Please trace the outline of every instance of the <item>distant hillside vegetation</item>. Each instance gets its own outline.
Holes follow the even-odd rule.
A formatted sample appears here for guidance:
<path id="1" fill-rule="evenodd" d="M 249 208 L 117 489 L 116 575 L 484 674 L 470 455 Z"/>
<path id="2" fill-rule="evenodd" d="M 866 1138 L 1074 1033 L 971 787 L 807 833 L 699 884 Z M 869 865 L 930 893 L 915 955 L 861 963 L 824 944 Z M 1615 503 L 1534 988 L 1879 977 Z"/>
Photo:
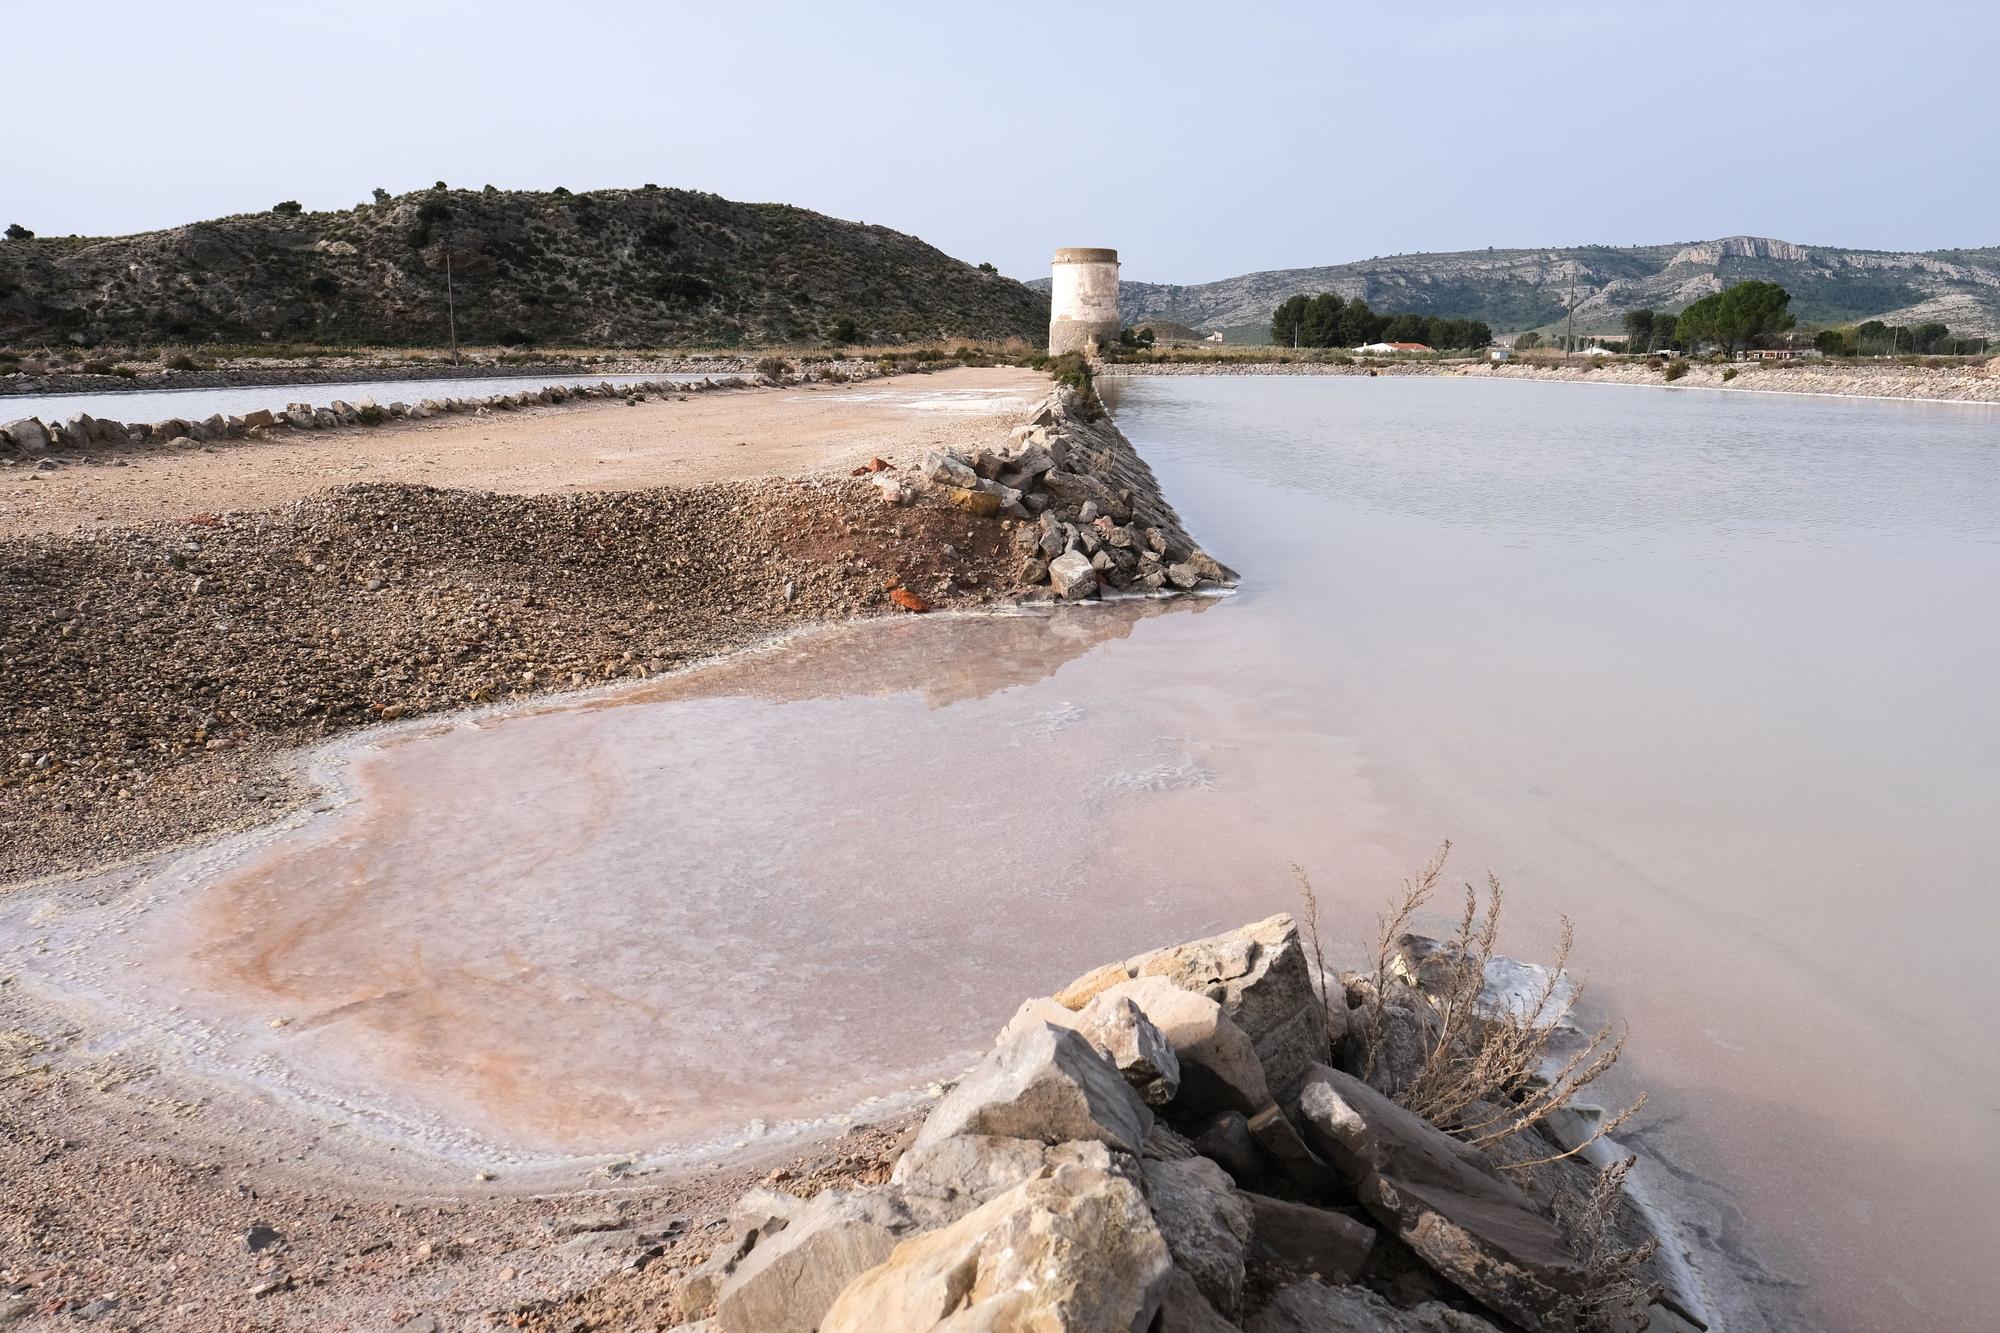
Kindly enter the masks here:
<path id="1" fill-rule="evenodd" d="M 1274 307 L 1290 296 L 1328 291 L 1365 299 L 1375 310 L 1483 320 L 1498 331 L 1552 330 L 1564 316 L 1572 273 L 1576 284 L 1578 332 L 1615 332 L 1625 311 L 1638 308 L 1679 310 L 1700 297 L 1747 278 L 1780 282 L 1793 296 L 1791 308 L 1801 323 L 1822 325 L 1880 319 L 1895 325 L 1936 320 L 1971 335 L 2000 333 L 2000 247 L 1918 253 L 1847 250 L 1741 236 L 1706 242 L 1659 246 L 1492 250 L 1394 256 L 1325 267 L 1270 271 L 1190 286 L 1135 282 L 1121 283 L 1121 311 L 1127 325 L 1161 318 L 1231 334 L 1231 340 L 1264 341 Z"/>
<path id="2" fill-rule="evenodd" d="M 989 270 L 958 261 L 912 236 L 779 204 L 743 204 L 696 192 L 651 187 L 584 194 L 431 189 L 334 212 L 245 214 L 130 237 L 0 239 L 0 343 L 278 340 L 432 346 L 446 341 L 446 247 L 460 342 L 607 346 L 771 344 L 830 338 L 873 343 L 1047 335 L 1048 297 Z"/>

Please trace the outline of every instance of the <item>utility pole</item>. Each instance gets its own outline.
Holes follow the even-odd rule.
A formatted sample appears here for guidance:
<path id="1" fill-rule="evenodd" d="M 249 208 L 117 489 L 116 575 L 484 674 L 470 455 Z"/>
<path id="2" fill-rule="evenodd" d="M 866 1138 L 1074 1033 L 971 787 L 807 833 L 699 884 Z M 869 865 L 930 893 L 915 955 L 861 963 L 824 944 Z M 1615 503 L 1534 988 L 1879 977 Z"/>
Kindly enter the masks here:
<path id="1" fill-rule="evenodd" d="M 1574 346 L 1574 326 L 1576 265 L 1573 259 L 1570 265 L 1568 295 L 1567 327 L 1565 338 L 1565 360 L 1569 357 Z"/>

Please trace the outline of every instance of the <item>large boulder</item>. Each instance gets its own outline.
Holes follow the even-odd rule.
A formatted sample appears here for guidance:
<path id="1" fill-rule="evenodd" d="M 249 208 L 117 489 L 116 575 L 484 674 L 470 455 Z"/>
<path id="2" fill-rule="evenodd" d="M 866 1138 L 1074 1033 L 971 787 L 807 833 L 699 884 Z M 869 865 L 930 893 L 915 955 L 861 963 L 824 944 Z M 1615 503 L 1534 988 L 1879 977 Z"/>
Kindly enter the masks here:
<path id="1" fill-rule="evenodd" d="M 1101 512 L 1109 514 L 1121 522 L 1129 521 L 1132 515 L 1130 503 L 1126 498 L 1093 476 L 1054 468 L 1043 474 L 1043 484 L 1051 495 L 1066 508 L 1081 508 L 1084 504 L 1094 501 Z"/>
<path id="2" fill-rule="evenodd" d="M 1296 1091 L 1309 1065 L 1325 1062 L 1345 1031 L 1345 1004 L 1324 1005 L 1313 983 L 1311 967 L 1295 920 L 1285 913 L 1230 932 L 1140 956 L 1129 964 L 1134 976 L 1159 976 L 1218 1001 L 1224 1013 L 1250 1036 L 1274 1096 L 1287 1101 Z"/>
<path id="3" fill-rule="evenodd" d="M 1105 996 L 1082 1012 L 1080 1030 L 1114 1065 L 1146 1104 L 1161 1107 L 1173 1099 L 1180 1088 L 1180 1064 L 1171 1042 L 1128 997 Z"/>
<path id="4" fill-rule="evenodd" d="M 1180 1160 L 1145 1160 L 1142 1165 L 1146 1197 L 1178 1271 L 1188 1275 L 1213 1309 L 1232 1319 L 1240 1311 L 1245 1277 L 1245 1254 L 1253 1233 L 1253 1206 L 1234 1187 L 1228 1175 L 1216 1164 L 1198 1155 Z"/>
<path id="5" fill-rule="evenodd" d="M 1138 1188 L 1119 1175 L 1072 1163 L 1036 1175 L 947 1227 L 901 1242 L 887 1261 L 848 1284 L 818 1323 L 819 1333 L 923 1333 L 946 1326 L 956 1330 L 1036 1330 L 1048 1333 L 1146 1333 L 1159 1309 L 1172 1268 L 1167 1246 Z"/>
<path id="6" fill-rule="evenodd" d="M 1067 1009 L 1080 1010 L 1104 991 L 1131 979 L 1131 974 L 1122 963 L 1109 963 L 1092 970 L 1056 993 L 1053 999 Z"/>
<path id="7" fill-rule="evenodd" d="M 959 1135 L 912 1147 L 897 1160 L 890 1181 L 908 1197 L 965 1203 L 967 1207 L 983 1203 L 1042 1171 L 1066 1164 L 1080 1164 L 1108 1172 L 1136 1174 L 1129 1157 L 1114 1159 L 1104 1143 L 1085 1141 L 1052 1145 L 1028 1139 L 981 1135 Z"/>
<path id="8" fill-rule="evenodd" d="M 1297 1114 L 1307 1142 L 1340 1171 L 1369 1213 L 1406 1243 L 1430 1267 L 1490 1309 L 1530 1330 L 1550 1329 L 1561 1306 L 1585 1288 L 1584 1270 L 1565 1248 L 1558 1228 L 1478 1150 L 1448 1135 L 1349 1074 L 1319 1065 L 1310 1071 L 1300 1093 Z"/>
<path id="9" fill-rule="evenodd" d="M 1367 1004 L 1348 1013 L 1350 1037 L 1341 1048 L 1338 1061 L 1345 1071 L 1365 1078 L 1378 1092 L 1393 1098 L 1416 1082 L 1443 1038 L 1437 1013 L 1422 993 L 1411 987 L 1392 982 L 1379 1007 Z"/>
<path id="10" fill-rule="evenodd" d="M 1336 1212 L 1258 1194 L 1246 1194 L 1254 1226 L 1253 1262 L 1266 1288 L 1313 1277 L 1336 1282 L 1352 1281 L 1360 1275 L 1372 1252 L 1376 1234 L 1372 1228 Z"/>
<path id="11" fill-rule="evenodd" d="M 917 1233 L 923 1224 L 898 1194 L 880 1190 L 861 1193 L 827 1191 L 817 1196 L 780 1229 L 757 1242 L 722 1285 L 716 1303 L 716 1323 L 723 1333 L 812 1333 L 840 1292 L 855 1278 L 886 1260 L 903 1238 Z"/>
<path id="12" fill-rule="evenodd" d="M 1491 1323 L 1438 1302 L 1427 1302 L 1412 1309 L 1398 1308 L 1364 1287 L 1327 1285 L 1307 1279 L 1283 1290 L 1245 1326 L 1246 1333 L 1498 1333 Z"/>
<path id="13" fill-rule="evenodd" d="M 722 1287 L 760 1242 L 780 1231 L 809 1207 L 807 1202 L 793 1196 L 766 1189 L 754 1189 L 740 1200 L 730 1213 L 731 1231 L 727 1238 L 681 1280 L 674 1291 L 673 1306 L 683 1319 L 698 1316 L 712 1308 Z"/>
<path id="14" fill-rule="evenodd" d="M 914 1145 L 923 1148 L 955 1135 L 974 1134 L 1029 1139 L 1048 1143 L 1096 1141 L 1137 1154 L 1152 1125 L 1152 1114 L 1116 1069 L 1079 1032 L 1045 1023 L 1031 1025 L 997 1047 L 931 1111 Z"/>
<path id="15" fill-rule="evenodd" d="M 1227 1320 L 1217 1311 L 1187 1274 L 1176 1268 L 1170 1275 L 1162 1300 L 1153 1333 L 1240 1333 L 1238 1325 Z"/>
<path id="16" fill-rule="evenodd" d="M 1300 1193 L 1312 1197 L 1325 1196 L 1339 1185 L 1339 1174 L 1312 1152 L 1291 1121 L 1277 1105 L 1271 1105 L 1247 1119 L 1246 1131 L 1259 1150 L 1264 1164 L 1270 1172 L 1289 1181 Z"/>
<path id="17" fill-rule="evenodd" d="M 1083 600 L 1098 591 L 1098 574 L 1088 557 L 1079 551 L 1068 550 L 1049 561 L 1049 578 L 1054 591 L 1065 600 Z"/>
<path id="18" fill-rule="evenodd" d="M 1224 1111 L 1210 1118 L 1194 1136 L 1193 1143 L 1198 1152 L 1219 1164 L 1241 1187 L 1252 1188 L 1261 1180 L 1265 1169 L 1258 1147 L 1249 1130 L 1246 1117 L 1237 1111 Z"/>
<path id="19" fill-rule="evenodd" d="M 31 417 L 9 422 L 3 431 L 16 450 L 25 455 L 33 457 L 45 454 L 50 444 L 48 431 L 39 419 Z"/>
<path id="20" fill-rule="evenodd" d="M 1175 1096 L 1180 1084 L 1179 1062 L 1169 1041 L 1129 999 L 1111 999 L 1074 1012 L 1050 997 L 1026 1000 L 997 1038 L 1004 1043 L 1034 1024 L 1043 1023 L 1078 1031 L 1109 1060 L 1149 1106 L 1163 1106 Z"/>
<path id="21" fill-rule="evenodd" d="M 949 451 L 934 451 L 927 452 L 921 463 L 922 475 L 928 480 L 940 485 L 968 490 L 975 489 L 980 477 L 965 461 Z"/>
<path id="22" fill-rule="evenodd" d="M 1271 1104 L 1270 1092 L 1250 1038 L 1207 996 L 1184 989 L 1164 977 L 1152 976 L 1119 983 L 1091 1002 L 1095 1006 L 1129 999 L 1168 1040 L 1180 1065 L 1181 1087 L 1171 1106 L 1183 1123 L 1193 1123 L 1224 1109 L 1251 1114 Z"/>

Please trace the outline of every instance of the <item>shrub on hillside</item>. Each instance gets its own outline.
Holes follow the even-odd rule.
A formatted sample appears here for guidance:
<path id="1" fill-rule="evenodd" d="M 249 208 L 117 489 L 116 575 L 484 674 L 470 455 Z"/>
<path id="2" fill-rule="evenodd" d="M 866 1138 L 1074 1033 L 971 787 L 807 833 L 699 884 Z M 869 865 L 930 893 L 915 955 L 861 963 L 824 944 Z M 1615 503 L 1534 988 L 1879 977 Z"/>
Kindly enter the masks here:
<path id="1" fill-rule="evenodd" d="M 1684 358 L 1675 357 L 1665 365 L 1663 372 L 1665 380 L 1669 382 L 1675 381 L 1688 374 L 1689 364 Z"/>

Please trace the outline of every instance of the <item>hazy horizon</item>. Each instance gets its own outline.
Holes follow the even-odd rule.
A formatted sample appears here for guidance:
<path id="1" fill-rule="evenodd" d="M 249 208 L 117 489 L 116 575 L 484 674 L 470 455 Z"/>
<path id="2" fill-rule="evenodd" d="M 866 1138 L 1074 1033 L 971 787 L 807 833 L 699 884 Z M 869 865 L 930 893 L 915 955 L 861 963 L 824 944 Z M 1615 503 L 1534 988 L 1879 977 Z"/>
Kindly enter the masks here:
<path id="1" fill-rule="evenodd" d="M 1928 7 L 1925 23 L 1884 24 L 1879 8 L 1828 2 L 1803 25 L 1790 12 L 1698 4 L 1639 12 L 1560 2 L 1521 12 L 1459 4 L 1393 14 L 1271 7 L 1216 20 L 1212 9 L 1175 5 L 940 10 L 922 20 L 768 2 L 754 26 L 707 10 L 605 3 L 571 8 L 558 24 L 528 3 L 406 7 L 358 0 L 290 11 L 238 3 L 95 6 L 87 23 L 56 9 L 15 15 L 17 105 L 61 109 L 16 132 L 0 194 L 0 218 L 49 235 L 127 235 L 296 200 L 317 211 L 429 186 L 583 190 L 657 184 L 804 207 L 913 234 L 957 257 L 1034 279 L 1058 245 L 1114 245 L 1131 279 L 1178 284 L 1426 251 L 1665 244 L 1745 234 L 1858 249 L 1916 251 L 1996 245 L 2000 187 L 1967 155 L 1987 127 L 1933 105 L 1954 88 L 1982 87 L 2000 55 L 2000 16 L 1967 2 Z M 178 105 L 140 110 L 82 88 L 137 88 Z"/>

